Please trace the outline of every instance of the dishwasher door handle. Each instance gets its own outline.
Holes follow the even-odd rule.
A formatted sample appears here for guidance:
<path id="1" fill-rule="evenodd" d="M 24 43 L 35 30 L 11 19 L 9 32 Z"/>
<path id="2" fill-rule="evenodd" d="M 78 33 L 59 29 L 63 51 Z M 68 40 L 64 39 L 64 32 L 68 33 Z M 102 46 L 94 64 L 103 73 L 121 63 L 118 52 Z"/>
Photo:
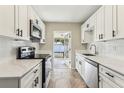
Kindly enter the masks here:
<path id="1" fill-rule="evenodd" d="M 85 60 L 85 61 L 92 65 L 96 67 L 98 67 L 98 64 L 96 62 L 86 59 Z"/>

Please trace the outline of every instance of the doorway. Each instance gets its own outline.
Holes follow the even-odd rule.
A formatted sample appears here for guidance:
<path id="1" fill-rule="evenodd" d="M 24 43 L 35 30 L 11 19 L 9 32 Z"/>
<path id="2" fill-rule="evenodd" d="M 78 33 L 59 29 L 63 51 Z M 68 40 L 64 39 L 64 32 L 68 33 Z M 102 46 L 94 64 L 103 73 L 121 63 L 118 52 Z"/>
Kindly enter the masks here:
<path id="1" fill-rule="evenodd" d="M 53 34 L 53 67 L 54 69 L 59 68 L 57 69 L 64 68 L 71 68 L 71 32 L 69 31 L 54 31 Z"/>

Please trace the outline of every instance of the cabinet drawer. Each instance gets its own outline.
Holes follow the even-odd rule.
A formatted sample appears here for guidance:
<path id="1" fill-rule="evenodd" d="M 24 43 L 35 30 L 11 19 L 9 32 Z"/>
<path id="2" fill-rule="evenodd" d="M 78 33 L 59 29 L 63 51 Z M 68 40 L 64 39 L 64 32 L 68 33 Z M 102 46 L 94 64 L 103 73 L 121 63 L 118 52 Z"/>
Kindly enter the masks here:
<path id="1" fill-rule="evenodd" d="M 109 79 L 113 82 L 117 84 L 118 86 L 123 87 L 124 87 L 124 76 L 121 75 L 105 67 L 100 65 L 99 68 L 99 72 Z"/>
<path id="2" fill-rule="evenodd" d="M 38 64 L 33 70 L 33 72 L 36 78 L 41 72 L 41 64 Z"/>
<path id="3" fill-rule="evenodd" d="M 100 78 L 99 81 L 100 79 L 99 84 L 99 88 L 121 88 L 116 84 L 114 83 L 106 77 L 104 75 L 100 74 L 99 73 Z"/>
<path id="4" fill-rule="evenodd" d="M 35 67 L 23 77 L 21 78 L 20 83 L 20 87 L 24 88 L 28 86 L 26 85 L 30 85 L 28 84 L 32 82 L 33 84 L 33 82 L 36 76 L 37 77 L 41 71 L 40 70 L 40 64 L 39 64 Z"/>

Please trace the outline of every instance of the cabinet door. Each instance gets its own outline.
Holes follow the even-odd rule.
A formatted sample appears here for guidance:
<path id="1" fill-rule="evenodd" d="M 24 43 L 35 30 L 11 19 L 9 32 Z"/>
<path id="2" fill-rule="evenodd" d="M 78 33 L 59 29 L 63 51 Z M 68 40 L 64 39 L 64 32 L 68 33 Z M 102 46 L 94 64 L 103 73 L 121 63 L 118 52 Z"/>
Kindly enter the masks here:
<path id="1" fill-rule="evenodd" d="M 100 15 L 101 17 L 100 10 L 98 10 L 97 13 L 97 34 L 96 32 L 97 37 L 96 41 L 99 41 L 100 40 L 101 28 L 101 19 Z"/>
<path id="2" fill-rule="evenodd" d="M 82 64 L 81 71 L 82 69 L 81 74 L 82 78 L 85 79 L 85 61 L 82 60 Z"/>
<path id="3" fill-rule="evenodd" d="M 107 78 L 101 74 L 100 73 L 100 77 L 99 86 L 101 88 L 119 88 L 119 86 Z"/>
<path id="4" fill-rule="evenodd" d="M 113 30 L 113 34 L 114 36 L 112 37 L 116 37 L 117 33 L 117 7 L 118 6 L 114 5 L 112 7 L 112 11 L 113 15 L 112 13 L 113 19 L 112 18 L 113 22 L 113 28 L 112 26 Z"/>
<path id="5" fill-rule="evenodd" d="M 28 26 L 28 7 L 26 5 L 23 5 L 19 6 L 19 26 L 22 36 L 23 39 L 28 40 L 29 40 Z"/>
<path id="6" fill-rule="evenodd" d="M 79 73 L 81 76 L 82 72 L 82 63 L 79 59 Z"/>
<path id="7" fill-rule="evenodd" d="M 45 37 L 45 25 L 41 20 L 41 24 L 39 25 L 41 25 L 42 33 L 42 38 L 40 43 L 45 43 L 46 38 Z"/>
<path id="8" fill-rule="evenodd" d="M 81 43 L 84 43 L 85 42 L 84 37 L 85 26 L 85 22 L 81 27 Z"/>
<path id="9" fill-rule="evenodd" d="M 118 5 L 117 8 L 117 20 L 118 30 L 117 37 L 120 38 L 124 38 L 124 24 L 123 26 L 124 22 L 124 5 Z"/>
<path id="10" fill-rule="evenodd" d="M 112 88 L 112 86 L 105 81 L 103 80 L 102 80 L 98 83 L 100 84 L 99 87 L 102 88 Z"/>
<path id="11" fill-rule="evenodd" d="M 105 27 L 104 23 L 105 25 L 104 14 L 104 7 L 105 6 L 101 7 L 101 13 L 100 11 L 101 15 L 101 38 L 102 40 L 105 39 L 105 30 L 104 25 Z"/>
<path id="12" fill-rule="evenodd" d="M 78 60 L 76 55 L 75 62 L 76 68 L 78 71 Z"/>
<path id="13" fill-rule="evenodd" d="M 16 36 L 14 34 L 14 5 L 0 5 L 0 35 L 5 36 L 12 37 Z"/>
<path id="14" fill-rule="evenodd" d="M 90 26 L 90 19 L 88 19 L 85 23 L 85 27 L 86 25 L 85 30 L 85 31 L 89 30 Z"/>
<path id="15" fill-rule="evenodd" d="M 35 12 L 31 6 L 28 6 L 28 18 L 29 20 L 33 20 L 34 22 L 35 16 Z"/>
<path id="16" fill-rule="evenodd" d="M 82 74 L 80 73 L 81 71 L 81 65 L 78 57 L 77 55 L 76 62 L 76 67 L 79 74 Z"/>
<path id="17" fill-rule="evenodd" d="M 102 6 L 97 12 L 97 41 L 105 39 L 104 38 L 104 6 Z"/>
<path id="18" fill-rule="evenodd" d="M 113 20 L 111 19 L 113 18 L 112 15 L 112 8 L 114 8 L 110 5 L 106 5 L 105 7 L 104 5 L 105 13 L 105 38 L 106 40 L 111 39 L 112 39 L 113 35 L 112 34 L 113 29 L 112 24 Z"/>
<path id="19" fill-rule="evenodd" d="M 90 41 L 96 41 L 96 13 L 94 13 L 90 18 L 90 28 L 92 31 L 88 34 L 92 34 L 89 36 L 91 37 Z"/>

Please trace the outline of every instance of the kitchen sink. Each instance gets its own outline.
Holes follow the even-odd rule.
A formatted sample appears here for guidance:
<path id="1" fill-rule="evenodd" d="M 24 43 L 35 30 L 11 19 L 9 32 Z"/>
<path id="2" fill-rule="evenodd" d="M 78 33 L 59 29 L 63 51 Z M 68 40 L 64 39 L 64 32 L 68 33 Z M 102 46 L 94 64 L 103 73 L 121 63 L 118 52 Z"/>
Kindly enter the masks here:
<path id="1" fill-rule="evenodd" d="M 81 55 L 90 56 L 96 56 L 93 54 L 83 54 Z"/>

